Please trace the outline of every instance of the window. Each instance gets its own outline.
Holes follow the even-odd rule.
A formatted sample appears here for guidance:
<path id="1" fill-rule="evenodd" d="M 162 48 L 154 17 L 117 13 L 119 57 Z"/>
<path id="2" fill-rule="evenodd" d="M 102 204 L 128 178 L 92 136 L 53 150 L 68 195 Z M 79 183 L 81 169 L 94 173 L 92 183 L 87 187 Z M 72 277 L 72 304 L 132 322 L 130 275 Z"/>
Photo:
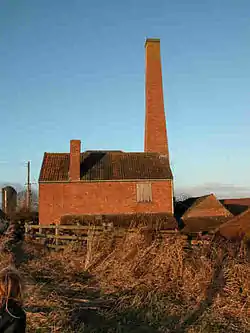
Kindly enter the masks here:
<path id="1" fill-rule="evenodd" d="M 152 190 L 151 183 L 139 183 L 141 184 L 137 184 L 137 202 L 152 202 Z"/>

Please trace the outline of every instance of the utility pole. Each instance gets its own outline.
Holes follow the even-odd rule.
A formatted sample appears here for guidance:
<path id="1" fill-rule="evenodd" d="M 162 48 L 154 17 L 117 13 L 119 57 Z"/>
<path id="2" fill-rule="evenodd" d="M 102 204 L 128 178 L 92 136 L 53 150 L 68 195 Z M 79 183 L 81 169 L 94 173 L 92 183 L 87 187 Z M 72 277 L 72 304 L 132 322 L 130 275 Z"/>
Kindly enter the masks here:
<path id="1" fill-rule="evenodd" d="M 31 176 L 30 178 L 31 171 L 30 164 L 31 164 L 29 160 L 27 163 L 27 183 L 24 185 L 28 186 L 26 187 L 25 198 L 25 205 L 24 205 L 27 211 L 30 212 L 32 207 L 31 208 L 32 200 L 32 190 L 31 186 L 32 184 L 36 184 L 36 182 L 31 182 Z"/>
<path id="2" fill-rule="evenodd" d="M 27 166 L 27 182 L 26 186 L 27 184 L 26 199 L 26 208 L 29 213 L 31 209 L 31 191 L 30 174 L 30 161 L 28 161 Z"/>

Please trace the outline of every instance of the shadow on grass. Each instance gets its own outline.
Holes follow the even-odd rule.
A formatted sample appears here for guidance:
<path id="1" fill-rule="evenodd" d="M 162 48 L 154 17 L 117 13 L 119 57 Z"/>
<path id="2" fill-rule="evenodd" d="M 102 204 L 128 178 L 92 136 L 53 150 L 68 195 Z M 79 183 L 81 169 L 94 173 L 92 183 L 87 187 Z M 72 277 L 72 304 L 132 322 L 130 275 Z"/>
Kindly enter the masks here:
<path id="1" fill-rule="evenodd" d="M 229 248 L 224 239 L 220 237 L 214 239 L 214 246 L 215 251 L 208 251 L 207 256 L 213 260 L 214 264 L 213 272 L 211 280 L 206 290 L 205 299 L 195 308 L 183 318 L 181 320 L 179 324 L 177 325 L 176 332 L 180 333 L 184 333 L 191 326 L 195 325 L 207 310 L 211 308 L 216 298 L 223 290 L 226 284 L 224 270 L 227 264 L 227 262 L 230 256 L 236 257 L 239 255 L 240 249 L 239 244 L 231 244 L 231 248 Z M 237 331 L 240 332 L 241 330 Z"/>
<path id="2" fill-rule="evenodd" d="M 133 311 L 131 308 L 125 311 L 111 316 L 108 312 L 102 311 L 97 311 L 94 309 L 89 309 L 79 308 L 73 310 L 71 314 L 70 319 L 72 324 L 72 328 L 74 332 L 85 332 L 89 333 L 106 332 L 122 332 L 126 333 L 131 332 L 137 333 L 148 332 L 154 333 L 159 332 L 158 328 L 153 324 L 147 321 L 142 315 L 141 311 Z"/>
<path id="3" fill-rule="evenodd" d="M 223 289 L 225 284 L 224 273 L 224 268 L 227 261 L 228 254 L 223 248 L 220 254 L 214 253 L 214 269 L 211 281 L 206 291 L 205 299 L 192 311 L 185 312 L 187 305 L 184 300 L 179 300 L 179 305 L 167 295 L 153 295 L 154 299 L 149 303 L 141 298 L 142 302 L 138 302 L 136 307 L 133 301 L 137 293 L 130 291 L 120 292 L 104 296 L 101 291 L 95 277 L 85 272 L 75 272 L 67 275 L 65 274 L 63 264 L 58 260 L 56 260 L 42 270 L 37 270 L 31 273 L 36 283 L 45 283 L 46 290 L 45 294 L 50 294 L 50 292 L 55 292 L 59 299 L 64 300 L 64 313 L 67 318 L 67 324 L 72 332 L 97 333 L 97 332 L 120 333 L 133 333 L 178 332 L 183 333 L 192 328 L 198 328 L 192 332 L 214 333 L 218 332 L 247 332 L 235 318 L 227 318 L 222 322 L 216 320 L 204 322 L 209 310 L 213 304 L 216 297 Z M 40 312 L 49 313 L 58 309 L 40 308 L 35 305 L 30 308 L 29 312 Z M 176 312 L 170 311 L 171 308 L 177 308 Z M 105 302 L 98 304 L 99 299 Z M 89 301 L 84 303 L 84 297 Z M 230 331 L 226 328 L 231 326 Z M 53 266 L 53 272 L 50 271 Z"/>
<path id="4" fill-rule="evenodd" d="M 36 305 L 32 305 L 34 306 L 26 306 L 25 309 L 26 312 L 35 313 L 52 313 L 50 312 L 54 310 L 54 308 L 52 307 L 43 307 Z"/>
<path id="5" fill-rule="evenodd" d="M 75 332 L 85 332 L 89 333 L 106 332 L 112 333 L 114 332 L 125 333 L 134 332 L 132 333 L 153 332 L 175 332 L 176 327 L 180 321 L 181 314 L 173 315 L 168 314 L 168 307 L 171 307 L 170 298 L 165 295 L 158 296 L 149 304 L 145 299 L 147 293 L 140 293 L 138 303 L 134 299 L 139 295 L 130 290 L 125 291 L 102 296 L 103 303 L 98 304 L 93 304 L 93 307 L 79 306 L 74 308 L 70 311 L 69 321 L 72 326 L 71 329 Z M 181 301 L 172 300 L 175 305 Z M 158 299 L 158 304 L 154 304 L 155 300 L 157 302 Z"/>
<path id="6" fill-rule="evenodd" d="M 208 315 L 197 317 L 195 321 L 189 322 L 183 327 L 178 327 L 178 326 L 182 319 L 182 314 L 173 315 L 163 314 L 158 318 L 153 318 L 149 316 L 149 312 L 153 309 L 150 308 L 136 309 L 131 306 L 120 311 L 115 309 L 110 310 L 96 309 L 87 309 L 83 307 L 79 307 L 72 310 L 69 317 L 71 328 L 73 332 L 96 333 L 106 332 L 111 333 L 154 333 L 159 332 L 170 333 L 192 332 L 199 332 L 208 333 L 249 332 L 237 318 L 231 317 L 221 319 L 221 321 L 216 318 L 212 318 L 210 314 Z"/>
<path id="7" fill-rule="evenodd" d="M 84 323 L 84 332 L 94 333 L 101 332 L 107 332 L 111 333 L 116 332 L 124 333 L 133 332 L 174 332 L 182 333 L 187 332 L 192 328 L 197 326 L 197 333 L 201 328 L 203 332 L 228 332 L 228 327 L 231 327 L 230 332 L 247 332 L 240 322 L 235 317 L 223 318 L 221 323 L 218 319 L 211 320 L 205 319 L 217 296 L 223 291 L 225 284 L 224 270 L 230 255 L 225 246 L 219 245 L 213 253 L 206 254 L 213 257 L 214 265 L 212 277 L 206 291 L 204 300 L 199 303 L 192 311 L 188 311 L 184 314 L 179 311 L 173 315 L 168 315 L 172 302 L 166 295 L 158 296 L 149 304 L 142 302 L 143 306 L 135 307 L 131 306 L 135 295 L 129 294 L 131 292 L 126 292 L 128 297 L 122 293 L 109 295 L 110 298 L 117 301 L 117 305 L 111 302 L 110 309 L 88 309 L 81 307 L 76 308 L 71 312 L 70 321 L 75 332 L 82 332 L 77 325 Z M 231 254 L 235 258 L 238 254 L 239 250 L 236 246 Z M 179 308 L 185 309 L 186 305 L 184 301 L 180 301 Z M 120 303 L 123 303 L 121 308 Z"/>

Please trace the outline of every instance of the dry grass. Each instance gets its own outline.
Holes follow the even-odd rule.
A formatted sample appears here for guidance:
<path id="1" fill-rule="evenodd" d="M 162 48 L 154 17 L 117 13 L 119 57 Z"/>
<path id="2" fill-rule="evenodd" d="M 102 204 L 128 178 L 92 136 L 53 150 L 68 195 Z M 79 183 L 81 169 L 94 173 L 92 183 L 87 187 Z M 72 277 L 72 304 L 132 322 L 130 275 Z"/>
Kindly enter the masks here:
<path id="1" fill-rule="evenodd" d="M 45 251 L 42 247 L 36 247 L 31 243 L 26 243 L 24 247 L 25 258 L 20 268 L 27 281 L 26 304 L 28 323 L 28 332 L 131 332 L 250 332 L 250 264 L 246 253 L 229 243 L 215 243 L 206 247 L 184 251 L 181 239 L 175 236 L 162 240 L 151 238 L 147 233 L 140 231 L 128 235 L 116 242 L 112 236 L 105 236 L 101 239 L 92 234 L 87 250 L 73 246 L 61 253 Z"/>

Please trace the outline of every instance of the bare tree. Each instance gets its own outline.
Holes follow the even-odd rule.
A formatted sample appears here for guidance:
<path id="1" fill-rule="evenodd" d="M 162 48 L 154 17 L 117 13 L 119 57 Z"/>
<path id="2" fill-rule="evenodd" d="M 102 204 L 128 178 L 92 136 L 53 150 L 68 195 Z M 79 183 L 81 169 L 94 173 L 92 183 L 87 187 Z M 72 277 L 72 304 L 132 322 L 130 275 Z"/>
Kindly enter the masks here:
<path id="1" fill-rule="evenodd" d="M 17 211 L 27 211 L 28 207 L 27 202 L 26 188 L 25 188 L 18 192 L 17 197 Z M 37 212 L 38 210 L 38 193 L 33 187 L 31 190 L 31 205 L 30 210 L 34 212 Z"/>
<path id="2" fill-rule="evenodd" d="M 191 196 L 188 194 L 184 193 L 180 193 L 180 194 L 174 196 L 175 200 L 175 202 L 182 202 L 190 198 Z"/>

